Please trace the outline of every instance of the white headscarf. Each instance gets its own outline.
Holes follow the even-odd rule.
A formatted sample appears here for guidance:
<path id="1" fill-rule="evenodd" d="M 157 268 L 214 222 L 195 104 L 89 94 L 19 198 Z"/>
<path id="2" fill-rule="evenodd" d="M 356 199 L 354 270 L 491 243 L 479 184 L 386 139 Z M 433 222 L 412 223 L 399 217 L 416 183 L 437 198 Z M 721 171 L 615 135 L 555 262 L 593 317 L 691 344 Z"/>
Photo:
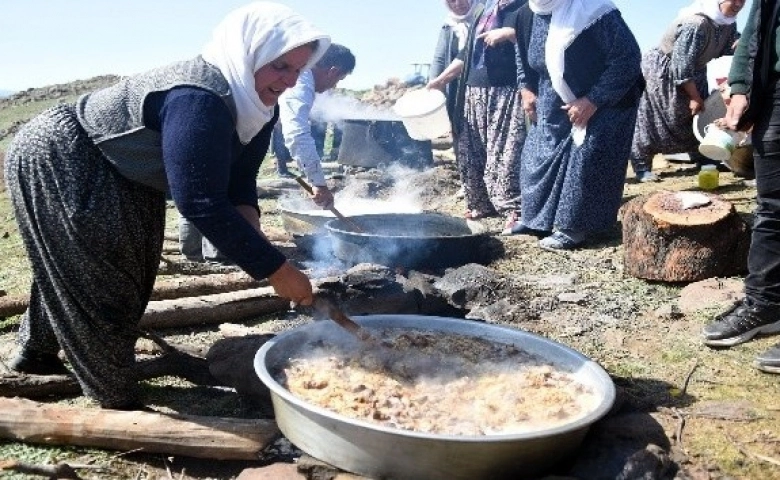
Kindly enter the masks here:
<path id="1" fill-rule="evenodd" d="M 254 74 L 258 69 L 293 49 L 316 40 L 317 48 L 304 69 L 308 68 L 318 61 L 330 44 L 330 38 L 302 17 L 286 6 L 269 2 L 255 2 L 230 12 L 215 29 L 211 40 L 203 49 L 202 56 L 208 62 L 218 67 L 229 84 L 237 108 L 237 132 L 241 142 L 246 145 L 273 116 L 274 106 L 267 106 L 262 103 L 255 89 Z"/>
<path id="2" fill-rule="evenodd" d="M 723 0 L 694 0 L 692 4 L 687 7 L 682 8 L 678 13 L 677 19 L 679 20 L 687 17 L 691 17 L 698 14 L 703 14 L 719 25 L 728 25 L 736 22 L 736 16 L 731 17 L 724 15 L 719 6 L 725 1 Z"/>
<path id="3" fill-rule="evenodd" d="M 483 3 L 483 0 L 470 0 L 470 8 L 464 15 L 457 15 L 450 9 L 449 4 L 445 0 L 445 4 L 447 4 L 448 12 L 444 20 L 444 24 L 450 26 L 458 41 L 458 49 L 462 50 L 466 44 L 470 25 Z"/>
<path id="4" fill-rule="evenodd" d="M 548 72 L 550 76 L 553 88 L 566 104 L 577 99 L 564 79 L 565 60 L 565 51 L 578 35 L 604 15 L 617 8 L 611 0 L 529 0 L 529 7 L 535 14 L 544 15 L 551 15 L 550 26 L 545 46 L 545 59 Z M 575 128 L 572 132 L 575 144 L 581 145 L 585 137 L 585 128 Z"/>

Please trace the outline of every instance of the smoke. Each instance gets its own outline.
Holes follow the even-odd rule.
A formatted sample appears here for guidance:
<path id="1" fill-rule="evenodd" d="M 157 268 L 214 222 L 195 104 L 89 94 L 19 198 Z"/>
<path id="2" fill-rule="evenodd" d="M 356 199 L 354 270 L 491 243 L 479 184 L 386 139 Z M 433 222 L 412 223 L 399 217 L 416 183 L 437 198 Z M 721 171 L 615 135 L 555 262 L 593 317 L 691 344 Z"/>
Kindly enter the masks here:
<path id="1" fill-rule="evenodd" d="M 357 119 L 362 120 L 376 120 L 399 121 L 401 120 L 391 109 L 376 107 L 362 102 L 355 98 L 328 92 L 318 94 L 311 111 L 311 118 L 316 121 L 340 124 L 345 120 Z"/>

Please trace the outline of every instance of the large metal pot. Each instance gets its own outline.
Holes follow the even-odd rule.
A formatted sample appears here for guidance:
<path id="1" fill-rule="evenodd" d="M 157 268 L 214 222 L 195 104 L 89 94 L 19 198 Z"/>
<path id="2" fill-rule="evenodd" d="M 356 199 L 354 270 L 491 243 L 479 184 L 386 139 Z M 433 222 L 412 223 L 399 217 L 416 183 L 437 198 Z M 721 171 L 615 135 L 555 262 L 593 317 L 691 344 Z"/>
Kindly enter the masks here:
<path id="1" fill-rule="evenodd" d="M 418 214 L 387 214 L 352 216 L 353 225 L 338 219 L 327 222 L 325 228 L 332 238 L 333 250 L 336 257 L 348 264 L 353 265 L 360 263 L 375 263 L 391 267 L 438 269 L 453 267 L 480 261 L 484 255 L 484 244 L 487 238 L 485 227 L 481 223 L 434 213 L 422 213 Z M 355 231 L 353 224 L 359 225 L 364 232 Z"/>
<path id="2" fill-rule="evenodd" d="M 418 479 L 491 479 L 532 477 L 545 472 L 569 458 L 576 452 L 591 424 L 603 417 L 613 405 L 616 390 L 608 374 L 596 363 L 576 351 L 554 341 L 512 328 L 459 319 L 413 315 L 375 315 L 355 318 L 358 323 L 369 329 L 396 328 L 453 333 L 516 346 L 552 362 L 559 368 L 570 371 L 579 381 L 594 389 L 601 400 L 592 412 L 583 418 L 559 427 L 521 434 L 485 436 L 460 436 L 428 434 L 390 428 L 349 418 L 302 401 L 277 382 L 275 377 L 293 353 L 313 341 L 350 341 L 349 334 L 326 322 L 316 322 L 301 326 L 280 335 L 264 344 L 254 358 L 254 368 L 261 381 L 270 388 L 277 424 L 286 437 L 299 448 L 314 457 L 348 471 L 372 478 L 413 480 Z"/>
<path id="3" fill-rule="evenodd" d="M 342 128 L 343 132 L 337 161 L 341 164 L 368 168 L 373 168 L 383 164 L 399 163 L 414 168 L 423 168 L 431 166 L 433 162 L 431 142 L 414 140 L 409 136 L 401 120 L 381 120 L 349 119 L 344 121 Z"/>

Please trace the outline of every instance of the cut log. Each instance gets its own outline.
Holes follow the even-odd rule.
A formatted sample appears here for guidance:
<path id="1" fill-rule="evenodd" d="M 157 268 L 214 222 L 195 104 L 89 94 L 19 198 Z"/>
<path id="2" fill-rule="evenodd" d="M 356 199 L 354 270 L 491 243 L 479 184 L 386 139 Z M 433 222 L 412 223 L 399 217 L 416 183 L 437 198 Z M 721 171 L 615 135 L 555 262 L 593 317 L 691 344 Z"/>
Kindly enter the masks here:
<path id="1" fill-rule="evenodd" d="M 192 355 L 165 344 L 163 355 L 137 361 L 134 367 L 134 375 L 139 380 L 146 380 L 166 376 L 177 376 L 198 385 L 211 386 L 230 386 L 221 382 L 211 374 L 208 361 L 202 357 Z M 10 371 L 6 373 L 0 373 L 0 397 L 17 397 L 36 398 L 59 397 L 82 394 L 81 388 L 76 379 L 73 375 L 26 375 Z"/>
<path id="2" fill-rule="evenodd" d="M 219 273 L 196 276 L 187 276 L 170 279 L 158 279 L 153 290 L 151 300 L 161 300 L 208 295 L 262 287 L 268 284 L 267 280 L 256 280 L 242 272 L 233 272 L 231 273 Z M 24 313 L 29 305 L 29 295 L 15 295 L 0 297 L 0 318 L 3 318 Z"/>
<path id="3" fill-rule="evenodd" d="M 140 450 L 146 453 L 155 453 L 221 460 L 256 460 L 260 451 L 281 434 L 274 421 L 259 419 L 243 419 L 151 413 L 140 411 L 127 412 L 94 408 L 77 408 L 36 402 L 24 399 L 0 398 L 0 438 L 37 444 L 81 446 L 126 451 Z"/>
<path id="4" fill-rule="evenodd" d="M 222 274 L 211 274 L 199 276 L 190 276 L 168 279 L 158 279 L 155 284 L 151 300 L 161 300 L 214 294 L 262 287 L 268 284 L 267 280 L 256 280 L 242 272 L 234 272 Z"/>
<path id="5" fill-rule="evenodd" d="M 272 287 L 264 287 L 219 294 L 150 302 L 140 322 L 140 327 L 152 329 L 213 324 L 235 321 L 265 314 L 284 311 L 290 308 L 289 300 L 277 296 Z"/>
<path id="6" fill-rule="evenodd" d="M 677 192 L 661 191 L 646 197 L 639 197 L 629 202 L 623 207 L 622 220 L 624 255 L 624 266 L 626 273 L 638 278 L 671 282 L 691 282 L 713 277 L 728 277 L 744 273 L 747 268 L 747 254 L 750 242 L 750 228 L 737 214 L 733 205 L 716 195 L 694 192 Z M 683 208 L 683 201 L 696 200 L 689 195 L 700 195 L 709 203 L 689 208 Z"/>
<path id="7" fill-rule="evenodd" d="M 28 295 L 9 295 L 0 297 L 0 318 L 3 318 L 20 314 L 25 312 L 29 303 L 29 299 Z"/>

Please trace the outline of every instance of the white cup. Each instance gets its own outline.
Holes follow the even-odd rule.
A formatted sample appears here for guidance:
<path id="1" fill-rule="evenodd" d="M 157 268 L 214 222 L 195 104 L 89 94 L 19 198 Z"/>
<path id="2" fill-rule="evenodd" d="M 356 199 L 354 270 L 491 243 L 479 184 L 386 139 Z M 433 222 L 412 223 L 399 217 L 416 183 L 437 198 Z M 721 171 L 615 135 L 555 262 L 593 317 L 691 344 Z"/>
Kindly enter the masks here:
<path id="1" fill-rule="evenodd" d="M 698 148 L 699 152 L 703 155 L 713 160 L 724 161 L 730 158 L 737 144 L 737 140 L 733 134 L 720 128 L 713 124 L 709 124 L 704 128 L 705 134 Z"/>

